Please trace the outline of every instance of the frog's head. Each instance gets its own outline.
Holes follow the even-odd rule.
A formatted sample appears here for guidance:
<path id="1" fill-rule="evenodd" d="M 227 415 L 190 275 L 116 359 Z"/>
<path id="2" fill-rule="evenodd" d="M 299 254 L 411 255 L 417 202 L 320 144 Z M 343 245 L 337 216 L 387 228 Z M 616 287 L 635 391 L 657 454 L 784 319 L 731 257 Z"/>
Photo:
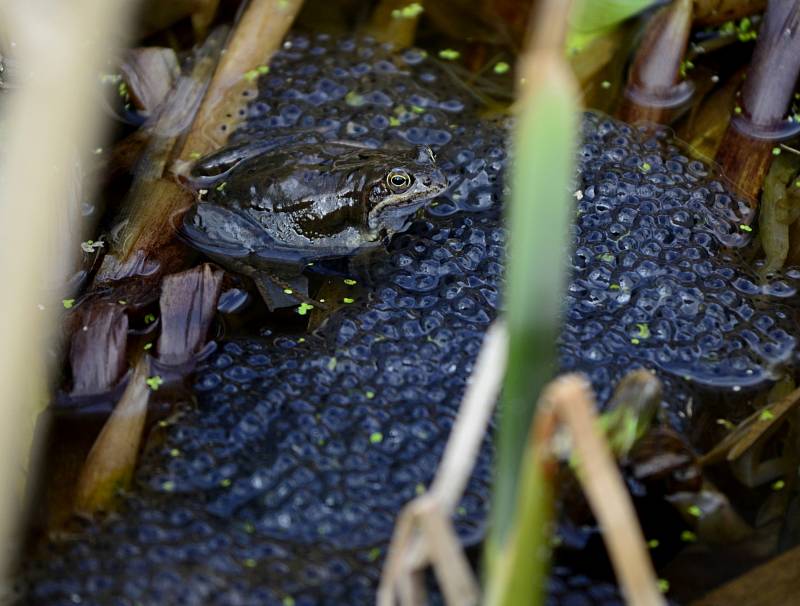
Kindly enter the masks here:
<path id="1" fill-rule="evenodd" d="M 368 230 L 377 234 L 389 235 L 404 230 L 413 214 L 427 201 L 439 194 L 447 188 L 447 179 L 443 172 L 437 167 L 432 150 L 426 146 L 420 146 L 411 150 L 360 150 L 358 154 L 364 179 L 361 193 L 365 222 Z M 343 158 L 335 164 L 339 166 L 348 161 Z"/>
<path id="2" fill-rule="evenodd" d="M 447 178 L 436 164 L 432 150 L 426 146 L 420 146 L 411 152 L 389 156 L 384 164 L 385 170 L 377 174 L 365 193 L 365 206 L 368 229 L 379 232 L 394 233 L 402 230 L 410 220 L 412 215 L 427 201 L 444 191 L 447 186 Z"/>

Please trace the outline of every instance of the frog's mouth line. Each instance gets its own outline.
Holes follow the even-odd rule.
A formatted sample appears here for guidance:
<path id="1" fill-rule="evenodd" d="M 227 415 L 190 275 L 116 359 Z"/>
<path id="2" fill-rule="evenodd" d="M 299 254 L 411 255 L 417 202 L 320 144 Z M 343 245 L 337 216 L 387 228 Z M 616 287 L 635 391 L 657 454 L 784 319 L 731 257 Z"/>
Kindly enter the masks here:
<path id="1" fill-rule="evenodd" d="M 384 224 L 388 222 L 386 220 L 388 216 L 394 222 L 400 219 L 410 220 L 412 215 L 427 202 L 433 197 L 426 197 L 424 198 L 418 198 L 400 203 L 380 205 L 375 207 L 368 215 L 368 228 L 374 232 L 386 231 Z M 390 207 L 388 211 L 386 207 Z"/>
<path id="2" fill-rule="evenodd" d="M 445 176 L 440 180 L 436 180 L 432 179 L 427 182 L 423 182 L 424 191 L 424 195 L 414 196 L 405 197 L 408 192 L 404 196 L 390 197 L 378 203 L 368 212 L 368 226 L 371 230 L 375 230 L 379 227 L 381 218 L 387 216 L 397 217 L 399 215 L 408 216 L 439 195 L 447 189 L 448 184 Z"/>

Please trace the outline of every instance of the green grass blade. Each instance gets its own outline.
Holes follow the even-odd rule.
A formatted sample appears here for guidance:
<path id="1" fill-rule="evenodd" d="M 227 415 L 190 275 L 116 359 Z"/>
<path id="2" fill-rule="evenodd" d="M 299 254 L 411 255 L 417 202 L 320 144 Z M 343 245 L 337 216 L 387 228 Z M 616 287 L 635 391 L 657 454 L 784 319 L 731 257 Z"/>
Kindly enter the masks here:
<path id="1" fill-rule="evenodd" d="M 554 497 L 550 480 L 544 476 L 544 470 L 534 453 L 534 446 L 531 442 L 529 450 L 521 465 L 519 496 L 517 508 L 521 515 L 516 520 L 512 533 L 503 547 L 495 552 L 490 562 L 490 574 L 487 580 L 484 604 L 488 606 L 538 606 L 543 603 L 550 558 L 549 547 Z"/>
<path id="2" fill-rule="evenodd" d="M 574 83 L 557 56 L 544 52 L 534 71 L 538 81 L 520 103 L 519 118 L 515 129 L 512 198 L 507 221 L 509 228 L 509 254 L 506 295 L 509 336 L 509 360 L 502 401 L 498 447 L 498 465 L 492 515 L 492 533 L 487 546 L 487 563 L 491 572 L 493 561 L 519 533 L 530 533 L 519 546 L 524 549 L 540 550 L 547 525 L 549 501 L 547 490 L 537 487 L 526 501 L 526 517 L 513 529 L 521 462 L 539 393 L 555 371 L 556 341 L 560 328 L 565 285 L 567 281 L 570 225 L 573 214 L 573 203 L 570 195 L 573 178 L 578 109 Z M 532 590 L 539 591 L 527 570 L 527 578 L 520 583 L 530 591 L 515 594 L 513 604 L 534 605 Z"/>

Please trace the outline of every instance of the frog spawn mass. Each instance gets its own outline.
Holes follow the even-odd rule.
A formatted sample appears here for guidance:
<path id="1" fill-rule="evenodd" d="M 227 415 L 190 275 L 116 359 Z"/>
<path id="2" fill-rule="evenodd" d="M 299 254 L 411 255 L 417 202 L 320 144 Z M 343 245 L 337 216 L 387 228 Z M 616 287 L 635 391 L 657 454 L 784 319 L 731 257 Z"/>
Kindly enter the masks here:
<path id="1" fill-rule="evenodd" d="M 369 41 L 293 37 L 276 56 L 242 127 L 231 137 L 237 142 L 311 132 L 318 136 L 361 140 L 377 146 L 400 143 L 432 146 L 450 185 L 406 232 L 393 237 L 386 254 L 374 260 L 364 297 L 336 312 L 320 330 L 304 337 L 244 338 L 222 343 L 218 353 L 198 369 L 194 386 L 198 402 L 152 435 L 132 492 L 118 515 L 88 526 L 72 540 L 49 544 L 26 568 L 27 601 L 36 604 L 371 604 L 396 512 L 431 481 L 487 324 L 498 314 L 505 240 L 500 204 L 505 157 L 503 128 L 478 118 L 470 101 L 459 96 L 447 73 L 417 50 L 394 56 Z M 587 113 L 578 174 L 573 269 L 560 348 L 562 369 L 587 371 L 604 403 L 614 381 L 633 366 L 652 367 L 671 380 L 667 400 L 678 419 L 693 384 L 715 386 L 764 385 L 794 354 L 790 309 L 776 300 L 788 300 L 795 291 L 784 281 L 761 286 L 722 247 L 745 242 L 743 208 L 701 164 L 688 160 L 661 135 L 645 135 L 619 122 Z M 488 504 L 491 450 L 488 441 L 454 519 L 460 536 L 469 545 L 481 539 Z M 550 601 L 555 604 L 583 598 L 576 581 L 553 579 Z M 596 603 L 620 603 L 613 590 L 598 586 Z"/>
<path id="2" fill-rule="evenodd" d="M 795 360 L 796 326 L 791 302 L 796 302 L 796 269 L 763 284 L 731 250 L 746 244 L 750 238 L 749 209 L 745 203 L 730 194 L 707 166 L 686 156 L 683 150 L 668 140 L 666 132 L 647 133 L 591 113 L 584 117 L 572 259 L 572 278 L 568 289 L 567 310 L 561 341 L 562 369 L 579 369 L 590 374 L 602 401 L 606 401 L 620 367 L 646 366 L 684 381 L 666 396 L 673 399 L 670 412 L 685 416 L 688 387 L 726 392 L 764 386 Z"/>

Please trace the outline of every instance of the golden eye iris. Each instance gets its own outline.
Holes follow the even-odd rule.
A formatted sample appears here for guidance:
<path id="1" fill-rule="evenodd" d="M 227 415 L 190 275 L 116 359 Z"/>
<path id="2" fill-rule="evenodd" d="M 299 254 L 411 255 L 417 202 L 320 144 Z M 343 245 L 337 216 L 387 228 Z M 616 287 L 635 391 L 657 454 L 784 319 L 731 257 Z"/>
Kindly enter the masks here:
<path id="1" fill-rule="evenodd" d="M 387 175 L 387 183 L 391 189 L 396 191 L 405 189 L 409 187 L 411 183 L 411 178 L 405 171 L 393 171 Z"/>

